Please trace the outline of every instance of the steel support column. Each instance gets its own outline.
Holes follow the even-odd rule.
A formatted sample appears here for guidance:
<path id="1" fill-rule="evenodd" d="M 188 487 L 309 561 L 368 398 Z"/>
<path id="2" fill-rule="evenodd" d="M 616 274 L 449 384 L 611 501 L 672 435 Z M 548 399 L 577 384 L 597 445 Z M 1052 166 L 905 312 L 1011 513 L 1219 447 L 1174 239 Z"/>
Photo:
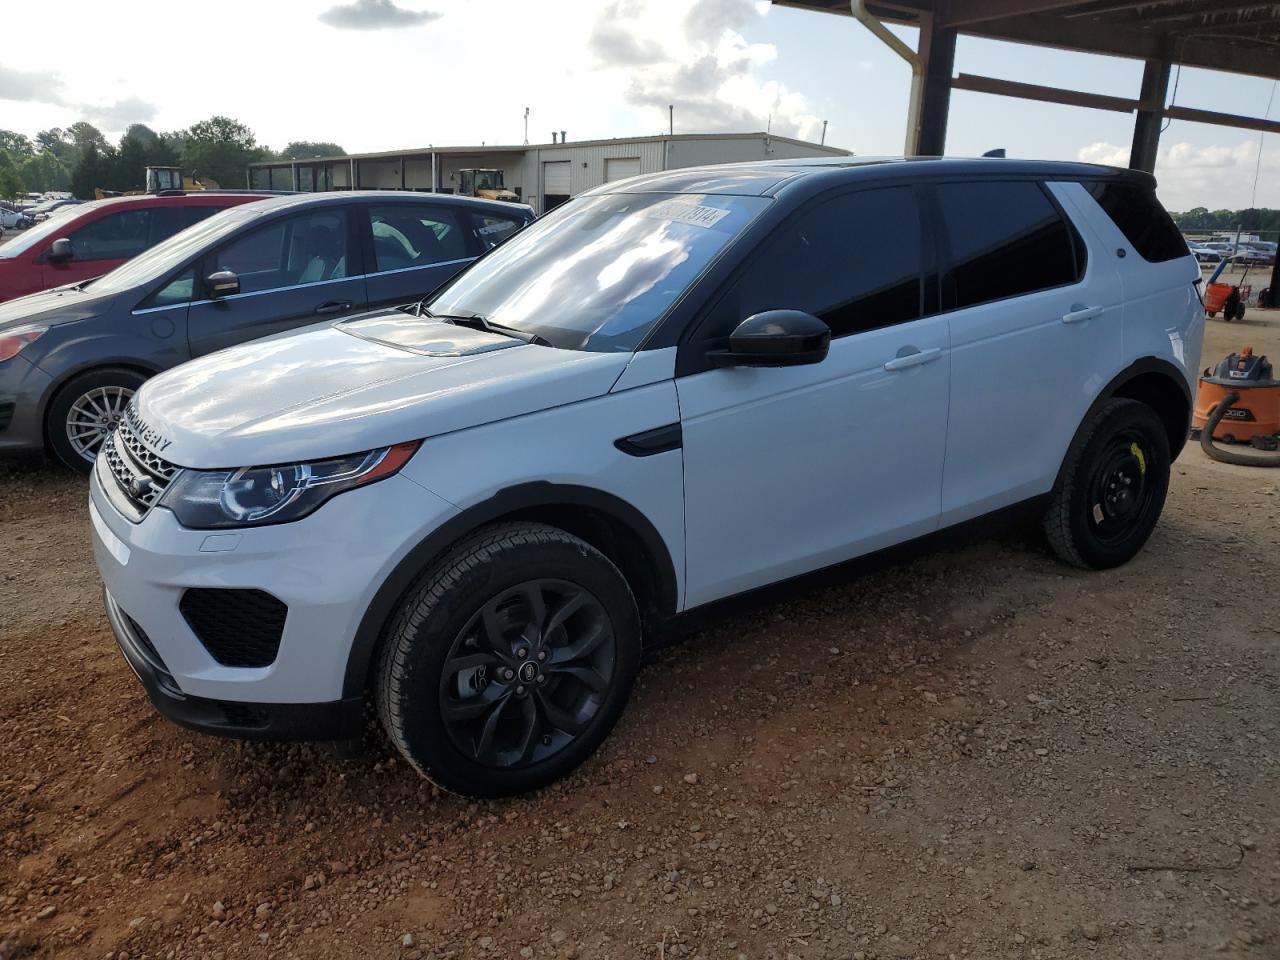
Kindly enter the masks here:
<path id="1" fill-rule="evenodd" d="M 918 54 L 923 63 L 923 77 L 919 121 L 919 135 L 916 153 L 922 156 L 939 156 L 944 155 L 954 66 L 957 32 L 955 28 L 938 26 L 931 17 L 923 19 L 919 40 Z"/>
<path id="2" fill-rule="evenodd" d="M 1136 118 L 1129 167 L 1150 173 L 1154 171 L 1159 143 L 1162 121 L 1162 114 L 1166 100 L 1170 75 L 1170 63 L 1166 60 L 1147 60 L 1144 69 L 1140 98 L 1141 105 Z"/>

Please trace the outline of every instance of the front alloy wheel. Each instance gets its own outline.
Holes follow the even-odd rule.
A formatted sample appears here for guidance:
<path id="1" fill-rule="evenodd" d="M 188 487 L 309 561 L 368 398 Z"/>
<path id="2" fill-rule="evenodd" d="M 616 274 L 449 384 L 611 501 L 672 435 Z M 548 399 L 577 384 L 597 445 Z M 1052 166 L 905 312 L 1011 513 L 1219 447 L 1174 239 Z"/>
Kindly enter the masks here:
<path id="1" fill-rule="evenodd" d="M 98 453 L 122 420 L 130 402 L 145 378 L 141 372 L 124 368 L 102 368 L 81 373 L 71 379 L 55 394 L 45 413 L 45 428 L 48 445 L 57 458 L 74 471 L 86 475 L 90 473 Z"/>
<path id="2" fill-rule="evenodd" d="M 68 411 L 65 421 L 65 430 L 68 443 L 77 456 L 92 464 L 100 451 L 104 442 L 118 426 L 134 393 L 132 389 L 121 386 L 102 386 L 90 390 L 77 398 Z"/>
<path id="3" fill-rule="evenodd" d="M 586 589 L 563 580 L 536 579 L 502 591 L 477 610 L 455 640 L 441 675 L 439 697 L 441 719 L 455 747 L 486 767 L 512 769 L 544 761 L 567 747 L 588 727 L 599 710 L 615 669 L 616 645 L 612 625 L 599 600 Z"/>
<path id="4" fill-rule="evenodd" d="M 593 546 L 561 529 L 541 523 L 509 521 L 476 531 L 437 560 L 403 601 L 380 649 L 376 678 L 376 702 L 382 724 L 394 744 L 419 771 L 445 789 L 473 796 L 498 797 L 535 790 L 564 776 L 591 755 L 609 733 L 625 706 L 640 660 L 640 626 L 637 606 L 627 581 L 613 563 Z"/>

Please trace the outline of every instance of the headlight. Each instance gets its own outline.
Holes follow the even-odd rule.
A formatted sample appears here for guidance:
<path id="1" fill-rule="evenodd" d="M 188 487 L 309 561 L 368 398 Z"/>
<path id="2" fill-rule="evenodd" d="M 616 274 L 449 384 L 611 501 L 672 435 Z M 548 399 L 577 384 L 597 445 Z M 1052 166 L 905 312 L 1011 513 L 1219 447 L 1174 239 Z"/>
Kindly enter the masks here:
<path id="1" fill-rule="evenodd" d="M 48 328 L 43 326 L 33 325 L 27 325 L 10 330 L 6 333 L 0 335 L 0 362 L 8 360 L 15 356 L 26 346 L 40 337 Z"/>
<path id="2" fill-rule="evenodd" d="M 338 493 L 383 479 L 399 471 L 418 448 L 420 440 L 339 458 L 295 464 L 210 471 L 181 470 L 158 503 L 172 511 L 183 526 L 196 529 L 220 528 L 285 523 L 305 517 Z"/>

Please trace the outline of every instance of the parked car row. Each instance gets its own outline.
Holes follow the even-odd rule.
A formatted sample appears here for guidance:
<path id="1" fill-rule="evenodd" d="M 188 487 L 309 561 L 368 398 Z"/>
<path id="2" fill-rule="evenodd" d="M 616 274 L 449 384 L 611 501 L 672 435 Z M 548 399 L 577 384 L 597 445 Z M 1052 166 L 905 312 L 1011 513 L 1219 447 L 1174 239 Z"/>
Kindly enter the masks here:
<path id="1" fill-rule="evenodd" d="M 209 192 L 116 198 L 84 205 L 83 212 L 39 225 L 0 249 L 0 295 L 11 296 L 48 286 L 52 288 L 0 304 L 0 450 L 49 448 L 62 462 L 86 474 L 140 384 L 159 371 L 231 345 L 381 305 L 415 301 L 533 218 L 528 206 L 436 195 L 370 192 L 273 196 Z"/>
<path id="2" fill-rule="evenodd" d="M 1202 242 L 1188 242 L 1191 251 L 1198 261 L 1212 263 L 1228 260 L 1235 264 L 1265 265 L 1274 264 L 1276 255 L 1276 244 L 1263 241 L 1230 241 L 1214 240 Z"/>
<path id="3" fill-rule="evenodd" d="M 1162 510 L 1172 461 L 1186 439 L 1204 319 L 1196 288 L 1201 273 L 1146 175 L 1085 165 L 1014 161 L 860 162 L 841 157 L 671 171 L 603 185 L 530 224 L 528 208 L 451 196 L 353 193 L 264 198 L 214 214 L 105 275 L 0 306 L 0 399 L 11 410 L 0 443 L 53 443 L 67 462 L 91 469 L 89 514 L 108 616 L 122 650 L 159 710 L 189 727 L 246 738 L 342 739 L 360 734 L 367 701 L 409 763 L 447 789 L 488 797 L 534 789 L 566 774 L 598 748 L 625 707 L 644 645 L 685 611 L 1027 501 L 1039 507 L 1050 544 L 1065 561 L 1094 570 L 1126 562 L 1144 545 Z"/>

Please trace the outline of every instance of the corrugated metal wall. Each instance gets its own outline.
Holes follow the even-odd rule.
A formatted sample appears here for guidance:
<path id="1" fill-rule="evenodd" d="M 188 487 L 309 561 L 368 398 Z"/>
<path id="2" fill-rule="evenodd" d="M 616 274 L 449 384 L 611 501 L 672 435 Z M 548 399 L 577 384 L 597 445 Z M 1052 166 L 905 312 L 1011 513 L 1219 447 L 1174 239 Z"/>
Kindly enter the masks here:
<path id="1" fill-rule="evenodd" d="M 457 171 L 467 168 L 494 168 L 503 170 L 506 186 L 516 192 L 539 213 L 544 212 L 544 162 L 569 162 L 570 196 L 575 196 L 606 182 L 605 161 L 609 159 L 635 160 L 641 175 L 697 165 L 844 154 L 841 150 L 785 141 L 759 134 L 686 139 L 658 137 L 642 140 L 532 146 L 522 151 L 437 153 L 439 187 L 448 193 L 458 188 Z M 431 155 L 418 153 L 404 157 L 355 158 L 359 189 L 399 189 L 426 190 L 431 189 Z M 251 182 L 257 186 L 291 189 L 291 168 L 282 165 L 267 172 L 260 167 L 251 171 Z M 348 185 L 350 160 L 330 162 L 332 188 L 344 188 Z"/>

